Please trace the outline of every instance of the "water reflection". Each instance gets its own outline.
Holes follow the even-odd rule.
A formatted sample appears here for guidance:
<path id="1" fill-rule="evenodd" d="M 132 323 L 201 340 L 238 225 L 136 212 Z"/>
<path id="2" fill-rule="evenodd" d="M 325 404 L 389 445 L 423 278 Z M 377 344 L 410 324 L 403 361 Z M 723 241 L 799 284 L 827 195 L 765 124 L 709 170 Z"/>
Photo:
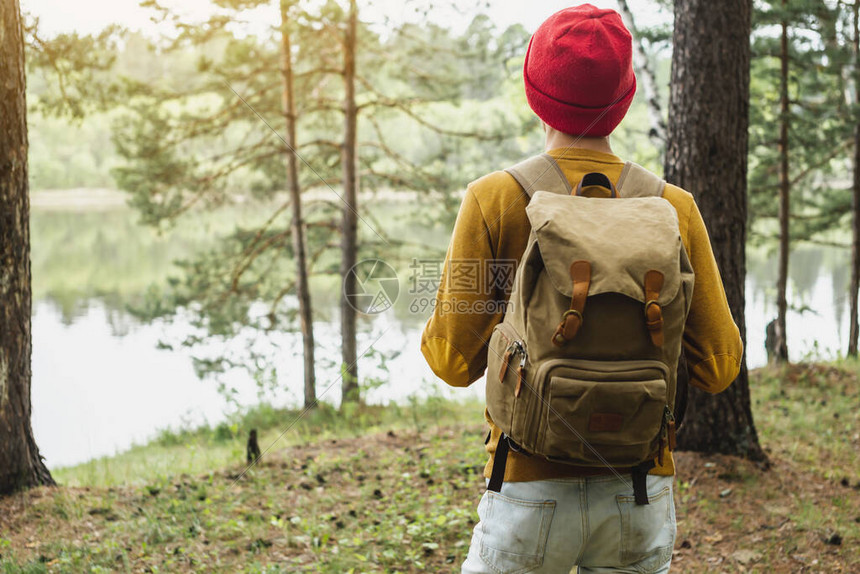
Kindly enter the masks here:
<path id="1" fill-rule="evenodd" d="M 848 292 L 850 253 L 847 249 L 826 246 L 800 246 L 791 253 L 789 268 L 787 329 L 790 360 L 821 359 L 834 358 L 844 353 L 847 346 L 848 316 Z M 776 316 L 776 298 L 777 256 L 773 250 L 758 249 L 748 251 L 746 294 L 747 346 L 747 361 L 751 368 L 765 364 L 767 359 L 764 344 L 766 324 Z"/>

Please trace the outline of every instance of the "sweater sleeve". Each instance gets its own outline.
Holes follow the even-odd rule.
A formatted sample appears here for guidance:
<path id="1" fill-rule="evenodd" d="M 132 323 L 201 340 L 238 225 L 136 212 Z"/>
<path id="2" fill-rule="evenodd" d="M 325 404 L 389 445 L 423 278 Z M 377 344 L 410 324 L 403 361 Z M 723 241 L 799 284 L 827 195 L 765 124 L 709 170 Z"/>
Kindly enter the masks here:
<path id="1" fill-rule="evenodd" d="M 421 342 L 422 353 L 435 374 L 451 386 L 465 387 L 481 377 L 486 367 L 487 355 L 487 343 L 494 327 L 502 318 L 503 312 L 494 305 L 495 294 L 485 288 L 484 271 L 488 262 L 494 259 L 494 242 L 480 206 L 470 186 L 466 193 L 456 220 L 451 241 L 449 245 L 432 315 L 425 327 Z"/>
<path id="2" fill-rule="evenodd" d="M 688 221 L 688 247 L 691 261 L 695 274 L 695 285 L 683 341 L 689 367 L 690 383 L 700 389 L 710 393 L 717 393 L 726 389 L 738 375 L 743 351 L 743 343 L 729 308 L 724 288 L 712 249 L 707 230 L 698 207 L 693 202 Z"/>

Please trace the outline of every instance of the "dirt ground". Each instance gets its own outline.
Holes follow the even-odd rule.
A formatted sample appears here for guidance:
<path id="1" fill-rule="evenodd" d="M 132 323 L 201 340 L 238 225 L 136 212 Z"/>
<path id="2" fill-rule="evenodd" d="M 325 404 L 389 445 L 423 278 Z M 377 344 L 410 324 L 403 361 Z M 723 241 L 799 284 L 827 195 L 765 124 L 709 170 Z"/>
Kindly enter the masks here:
<path id="1" fill-rule="evenodd" d="M 269 453 L 257 468 L 243 474 L 241 465 L 198 476 L 179 475 L 141 487 L 85 488 L 72 487 L 40 488 L 0 499 L 0 572 L 418 572 L 456 572 L 465 556 L 483 485 L 483 426 L 471 423 L 414 430 L 389 431 L 359 438 L 335 439 Z M 676 453 L 677 474 L 675 488 L 678 528 L 672 572 L 860 573 L 860 478 L 858 456 L 856 376 L 837 376 L 826 370 L 790 373 L 777 388 L 764 383 L 755 393 L 762 441 L 770 457 L 770 468 L 731 456 Z M 825 416 L 846 422 L 831 434 L 808 432 Z M 837 390 L 838 401 L 819 399 L 813 391 Z"/>
<path id="2" fill-rule="evenodd" d="M 392 456 L 418 459 L 460 450 L 462 437 L 481 433 L 479 428 L 441 430 L 427 444 L 407 433 L 346 440 L 330 444 L 296 448 L 271 459 L 233 485 L 240 468 L 192 480 L 189 476 L 169 485 L 144 489 L 41 488 L 0 500 L 0 527 L 6 571 L 16 571 L 12 565 L 40 564 L 48 571 L 74 571 L 89 564 L 136 572 L 216 570 L 235 571 L 284 567 L 284 571 L 336 571 L 339 565 L 361 571 L 455 572 L 465 554 L 476 503 L 481 492 L 480 466 L 470 466 L 461 458 L 448 459 L 432 472 L 417 473 L 403 486 L 403 469 L 391 464 Z M 860 572 L 860 483 L 824 480 L 775 457 L 769 470 L 733 457 L 678 453 L 676 491 L 678 530 L 673 566 L 674 572 Z M 344 543 L 362 530 L 373 534 L 349 546 L 368 560 L 332 560 L 326 553 L 336 548 L 342 556 Z M 423 501 L 438 500 L 441 490 L 445 504 L 428 522 Z M 237 529 L 206 525 L 205 514 L 224 524 L 236 522 L 237 511 L 246 523 Z M 398 564 L 399 548 L 420 548 L 419 556 L 405 556 L 406 563 Z M 161 521 L 169 522 L 160 538 L 152 529 Z M 258 514 L 266 519 L 262 529 L 256 523 Z M 450 520 L 450 510 L 465 520 Z M 169 532 L 178 521 L 180 535 Z M 321 532 L 331 533 L 326 541 L 319 540 Z M 198 508 L 183 508 L 190 499 Z M 211 486 L 201 493 L 199 482 Z"/>

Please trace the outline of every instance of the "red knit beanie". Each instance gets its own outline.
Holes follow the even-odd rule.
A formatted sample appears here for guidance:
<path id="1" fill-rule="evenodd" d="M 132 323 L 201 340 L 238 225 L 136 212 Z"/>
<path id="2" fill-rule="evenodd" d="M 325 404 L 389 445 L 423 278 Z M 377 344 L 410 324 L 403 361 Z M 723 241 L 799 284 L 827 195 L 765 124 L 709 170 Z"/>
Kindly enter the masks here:
<path id="1" fill-rule="evenodd" d="M 588 3 L 557 12 L 544 22 L 532 36 L 524 64 L 525 91 L 530 108 L 548 125 L 567 134 L 601 137 L 609 135 L 625 116 L 635 93 L 636 81 L 632 65 L 632 39 L 619 14 L 612 9 L 598 9 Z"/>

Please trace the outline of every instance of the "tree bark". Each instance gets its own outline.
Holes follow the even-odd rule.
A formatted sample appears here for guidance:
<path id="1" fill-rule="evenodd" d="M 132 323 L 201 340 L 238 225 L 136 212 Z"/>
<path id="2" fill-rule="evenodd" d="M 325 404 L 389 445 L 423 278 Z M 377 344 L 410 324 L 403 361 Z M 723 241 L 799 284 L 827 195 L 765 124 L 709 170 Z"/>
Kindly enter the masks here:
<path id="1" fill-rule="evenodd" d="M 32 432 L 31 421 L 31 296 L 28 181 L 28 145 L 26 116 L 24 47 L 22 25 L 18 0 L 0 2 L 0 495 L 36 485 L 54 485 L 53 480 L 41 457 Z"/>
<path id="2" fill-rule="evenodd" d="M 351 0 L 344 40 L 344 114 L 345 118 L 344 137 L 341 153 L 344 191 L 343 202 L 341 250 L 341 275 L 343 279 L 343 287 L 341 296 L 342 380 L 342 402 L 359 401 L 359 389 L 358 384 L 356 312 L 346 295 L 356 293 L 356 278 L 352 270 L 357 262 L 357 171 L 356 167 L 357 109 L 355 98 L 355 71 L 357 16 L 356 0 Z"/>
<path id="3" fill-rule="evenodd" d="M 644 92 L 651 125 L 649 136 L 655 145 L 662 149 L 666 146 L 666 126 L 663 116 L 655 74 L 636 28 L 632 12 L 626 0 L 618 0 L 619 10 L 624 23 L 634 37 L 633 50 L 634 62 L 638 71 L 637 76 Z"/>
<path id="4" fill-rule="evenodd" d="M 298 175 L 296 126 L 297 120 L 296 113 L 289 13 L 290 1 L 281 0 L 281 35 L 282 103 L 287 129 L 287 142 L 290 149 L 287 154 L 287 175 L 291 206 L 292 219 L 291 224 L 292 245 L 296 264 L 296 295 L 298 300 L 300 324 L 303 341 L 304 390 L 304 407 L 310 407 L 316 404 L 315 381 L 315 349 L 311 297 L 310 297 L 300 183 Z"/>
<path id="5" fill-rule="evenodd" d="M 731 310 L 745 341 L 744 291 L 747 202 L 747 173 L 751 0 L 730 0 L 715 3 L 711 0 L 674 0 L 675 20 L 667 147 L 665 170 L 667 180 L 683 187 L 694 195 L 710 232 L 711 242 L 724 283 Z M 703 452 L 717 452 L 741 455 L 757 460 L 766 460 L 759 443 L 751 412 L 747 369 L 744 358 L 738 378 L 726 391 L 718 395 L 709 395 L 691 387 L 683 432 L 679 436 L 679 448 Z"/>
<path id="6" fill-rule="evenodd" d="M 848 356 L 856 358 L 858 354 L 858 332 L 860 328 L 858 324 L 858 290 L 860 290 L 860 122 L 858 118 L 857 107 L 860 102 L 858 95 L 860 88 L 860 0 L 855 0 L 853 15 L 853 80 L 854 85 L 853 106 L 853 115 L 856 121 L 854 135 L 854 161 L 852 211 L 853 216 L 852 229 L 853 230 L 851 272 L 849 300 L 850 299 Z"/>
<path id="7" fill-rule="evenodd" d="M 783 19 L 781 26 L 781 38 L 780 61 L 781 65 L 780 82 L 780 132 L 778 149 L 780 162 L 779 173 L 779 206 L 778 215 L 780 231 L 779 238 L 779 253 L 777 287 L 777 320 L 775 326 L 775 336 L 773 360 L 777 363 L 784 363 L 788 361 L 786 320 L 787 308 L 787 288 L 790 242 L 789 227 L 790 205 L 789 154 L 789 87 L 788 23 Z M 788 1 L 783 0 L 783 9 Z"/>

